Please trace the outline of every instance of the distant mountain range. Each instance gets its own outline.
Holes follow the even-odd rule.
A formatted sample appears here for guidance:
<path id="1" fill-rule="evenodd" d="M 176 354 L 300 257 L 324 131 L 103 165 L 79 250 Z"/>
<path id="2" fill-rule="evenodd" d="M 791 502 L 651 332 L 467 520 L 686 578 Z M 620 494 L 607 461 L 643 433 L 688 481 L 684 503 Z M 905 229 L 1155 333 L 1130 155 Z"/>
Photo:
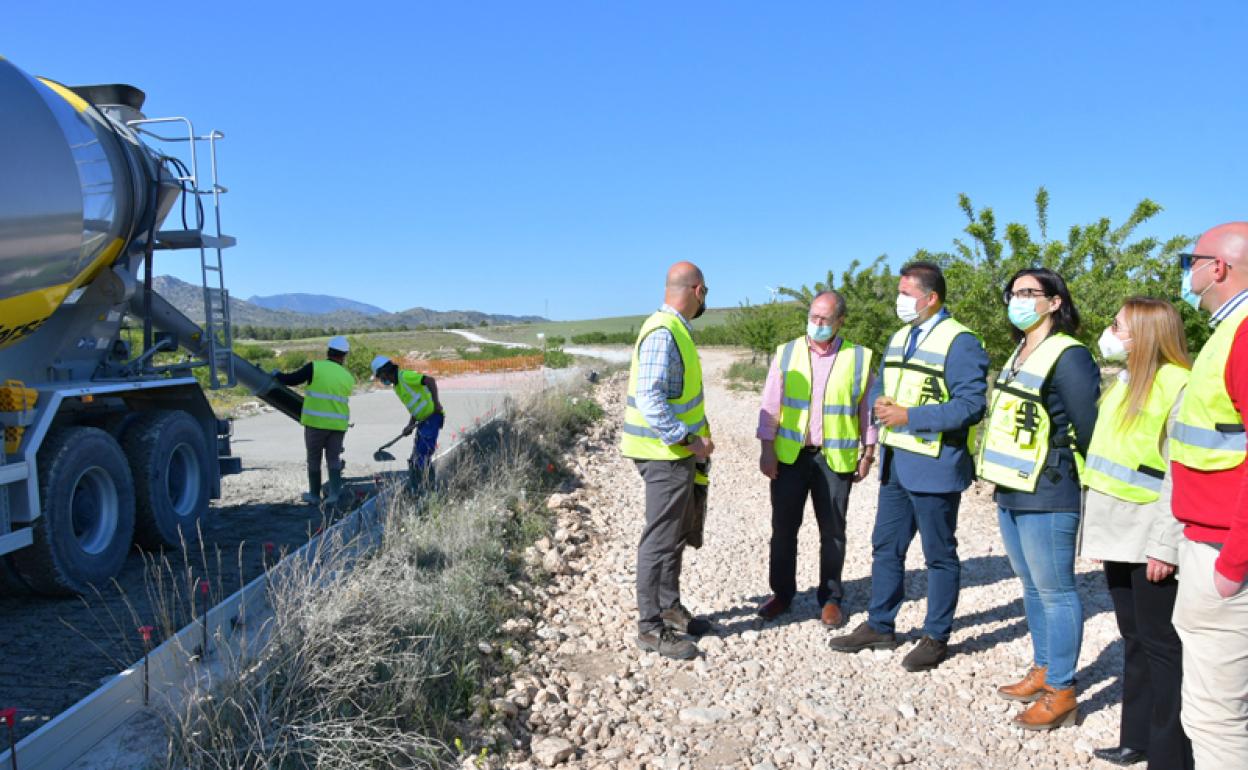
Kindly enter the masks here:
<path id="1" fill-rule="evenodd" d="M 289 293 L 269 296 L 252 296 L 245 301 L 270 310 L 282 310 L 315 315 L 323 315 L 339 311 L 355 312 L 367 315 L 379 315 L 387 313 L 383 308 L 349 299 L 324 295 L 300 293 Z"/>
<path id="2" fill-rule="evenodd" d="M 421 326 L 440 328 L 452 324 L 479 326 L 482 321 L 494 325 L 543 322 L 545 318 L 538 316 L 518 316 L 458 310 L 440 311 L 417 307 L 394 313 L 352 300 L 303 294 L 288 294 L 258 299 L 267 302 L 287 303 L 289 298 L 300 298 L 293 301 L 296 308 L 309 301 L 340 303 L 340 307 L 327 312 L 312 312 L 284 307 L 265 306 L 250 300 L 230 299 L 231 320 L 235 326 L 250 325 L 261 327 L 299 328 L 372 328 L 379 329 Z M 203 292 L 201 287 L 170 276 L 155 276 L 152 288 L 194 321 L 202 323 L 204 317 Z"/>

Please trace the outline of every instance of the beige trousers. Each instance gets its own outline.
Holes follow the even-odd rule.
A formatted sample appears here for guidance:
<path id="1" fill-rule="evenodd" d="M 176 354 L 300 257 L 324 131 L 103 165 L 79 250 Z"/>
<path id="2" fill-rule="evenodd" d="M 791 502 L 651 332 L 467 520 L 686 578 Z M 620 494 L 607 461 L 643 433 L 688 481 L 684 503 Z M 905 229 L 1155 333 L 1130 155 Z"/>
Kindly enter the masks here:
<path id="1" fill-rule="evenodd" d="M 1185 731 L 1192 742 L 1197 770 L 1225 770 L 1229 768 L 1248 768 L 1248 589 L 1242 589 L 1229 599 L 1220 598 L 1213 585 L 1213 566 L 1218 554 L 1216 548 L 1182 538 L 1179 550 L 1179 584 L 1173 622 L 1183 643 L 1183 670 L 1181 720 Z"/>

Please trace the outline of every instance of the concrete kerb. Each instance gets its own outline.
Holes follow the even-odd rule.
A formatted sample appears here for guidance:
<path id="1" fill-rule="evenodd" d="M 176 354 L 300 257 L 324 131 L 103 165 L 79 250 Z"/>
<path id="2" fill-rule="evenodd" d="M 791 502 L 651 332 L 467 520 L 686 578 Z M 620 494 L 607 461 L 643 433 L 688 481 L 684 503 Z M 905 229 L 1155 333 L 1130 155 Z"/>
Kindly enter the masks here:
<path id="1" fill-rule="evenodd" d="M 144 702 L 144 664 L 141 660 L 110 679 L 97 690 L 20 741 L 15 749 L 19 770 L 64 770 L 87 758 L 137 716 L 156 708 L 181 706 L 186 698 L 212 691 L 214 684 L 235 673 L 262 649 L 271 630 L 272 610 L 269 604 L 268 585 L 289 575 L 300 563 L 313 566 L 311 578 L 318 581 L 331 576 L 314 568 L 326 548 L 347 548 L 348 565 L 380 545 L 385 501 L 381 492 L 366 500 L 359 508 L 319 534 L 210 610 L 147 654 L 148 706 Z M 435 456 L 434 463 L 440 465 L 476 433 L 507 417 L 505 407 Z M 12 750 L 0 752 L 0 768 L 10 768 Z M 200 651 L 206 637 L 208 644 L 207 656 Z"/>

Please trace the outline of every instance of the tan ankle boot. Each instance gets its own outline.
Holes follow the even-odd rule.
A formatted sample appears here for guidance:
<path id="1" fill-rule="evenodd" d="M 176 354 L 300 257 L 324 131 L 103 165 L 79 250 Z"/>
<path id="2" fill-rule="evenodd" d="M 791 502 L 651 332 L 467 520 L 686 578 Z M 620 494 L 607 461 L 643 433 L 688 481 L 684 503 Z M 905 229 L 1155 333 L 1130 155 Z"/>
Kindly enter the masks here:
<path id="1" fill-rule="evenodd" d="M 1025 711 L 1013 720 L 1015 725 L 1027 730 L 1049 730 L 1073 724 L 1077 721 L 1077 705 L 1074 687 L 1057 690 L 1046 687 L 1042 696 Z"/>
<path id="2" fill-rule="evenodd" d="M 1000 697 L 1008 700 L 1031 703 L 1041 697 L 1045 688 L 1045 678 L 1047 667 L 1032 667 L 1022 680 L 1016 683 L 1004 686 L 998 688 L 997 692 Z"/>

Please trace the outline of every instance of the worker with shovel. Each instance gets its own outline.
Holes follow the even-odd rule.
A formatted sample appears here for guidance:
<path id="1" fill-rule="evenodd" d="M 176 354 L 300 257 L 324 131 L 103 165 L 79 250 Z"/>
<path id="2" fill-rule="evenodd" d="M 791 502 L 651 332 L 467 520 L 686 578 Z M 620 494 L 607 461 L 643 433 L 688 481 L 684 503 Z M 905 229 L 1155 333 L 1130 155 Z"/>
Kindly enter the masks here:
<path id="1" fill-rule="evenodd" d="M 322 491 L 321 458 L 323 454 L 329 475 L 329 483 L 325 493 L 326 502 L 332 506 L 337 504 L 342 490 L 342 456 L 344 436 L 349 426 L 349 398 L 354 388 L 355 378 L 343 365 L 350 348 L 348 341 L 344 336 L 334 336 L 327 342 L 327 359 L 311 362 L 292 373 L 273 372 L 278 381 L 287 386 L 306 385 L 300 422 L 304 425 L 309 489 L 302 497 L 304 502 L 315 505 L 320 504 Z"/>
<path id="2" fill-rule="evenodd" d="M 444 412 L 438 394 L 436 382 L 433 377 L 409 370 L 401 370 L 395 362 L 385 356 L 378 355 L 373 360 L 371 366 L 375 378 L 387 385 L 393 386 L 397 395 L 410 415 L 409 421 L 399 438 L 405 437 L 416 431 L 417 435 L 409 462 L 409 476 L 413 490 L 432 484 L 434 471 L 432 461 L 439 433 L 444 423 Z M 375 459 L 390 459 L 383 446 L 375 455 Z"/>

